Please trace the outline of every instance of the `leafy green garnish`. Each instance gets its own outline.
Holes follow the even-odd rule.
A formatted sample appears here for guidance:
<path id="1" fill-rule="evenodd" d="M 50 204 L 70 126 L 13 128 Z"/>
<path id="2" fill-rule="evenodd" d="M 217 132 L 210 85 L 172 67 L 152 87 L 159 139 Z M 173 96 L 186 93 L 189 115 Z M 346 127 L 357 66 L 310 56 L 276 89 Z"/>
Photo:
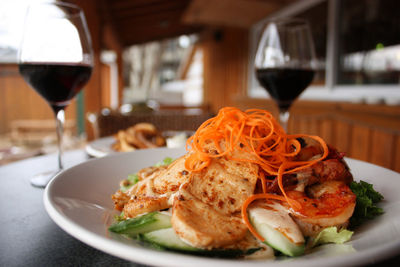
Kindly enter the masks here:
<path id="1" fill-rule="evenodd" d="M 128 175 L 128 176 L 126 180 L 125 179 L 120 188 L 120 189 L 122 192 L 126 192 L 128 190 L 135 184 L 139 181 L 139 178 L 137 174 L 132 174 Z"/>
<path id="2" fill-rule="evenodd" d="M 373 185 L 363 181 L 358 182 L 360 183 L 354 182 L 350 183 L 350 188 L 356 196 L 356 204 L 355 209 L 353 215 L 350 219 L 350 224 L 351 228 L 357 227 L 366 221 L 384 213 L 383 209 L 376 206 L 376 204 L 385 198 L 378 192 L 374 190 Z"/>
<path id="3" fill-rule="evenodd" d="M 159 162 L 154 165 L 155 167 L 164 166 L 171 164 L 174 160 L 174 159 L 170 157 L 168 157 L 164 158 L 161 162 Z"/>
<path id="4" fill-rule="evenodd" d="M 334 227 L 330 227 L 326 228 L 319 233 L 315 239 L 313 239 L 311 247 L 315 247 L 315 246 L 323 244 L 330 243 L 342 244 L 350 240 L 353 234 L 353 232 L 346 229 L 342 229 L 338 232 L 337 227 L 333 226 Z"/>
<path id="5" fill-rule="evenodd" d="M 135 173 L 136 174 L 132 174 L 128 175 L 127 179 L 124 180 L 121 185 L 119 189 L 123 192 L 129 191 L 128 190 L 139 181 L 139 178 L 137 174 Z M 174 161 L 174 159 L 170 157 L 166 157 L 161 161 L 157 163 L 154 165 L 155 167 L 166 166 L 170 164 Z"/>
<path id="6" fill-rule="evenodd" d="M 123 211 L 118 215 L 114 215 L 114 218 L 116 222 L 119 222 L 124 220 L 124 212 Z"/>

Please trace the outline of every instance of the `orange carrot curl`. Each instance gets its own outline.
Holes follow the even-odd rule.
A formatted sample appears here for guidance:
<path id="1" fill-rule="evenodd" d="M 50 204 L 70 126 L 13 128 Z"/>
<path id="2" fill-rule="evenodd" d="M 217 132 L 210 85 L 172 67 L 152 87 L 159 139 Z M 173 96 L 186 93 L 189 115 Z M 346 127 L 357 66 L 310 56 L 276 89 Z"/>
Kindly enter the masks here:
<path id="1" fill-rule="evenodd" d="M 185 168 L 190 171 L 194 172 L 198 172 L 209 166 L 213 158 L 226 157 L 232 160 L 257 164 L 261 169 L 259 178 L 262 183 L 263 194 L 255 195 L 250 196 L 245 202 L 242 208 L 242 215 L 244 220 L 250 231 L 254 234 L 254 230 L 248 220 L 247 209 L 248 205 L 253 201 L 260 198 L 269 199 L 277 199 L 286 201 L 293 210 L 301 210 L 301 204 L 292 199 L 288 198 L 283 187 L 282 178 L 284 174 L 291 173 L 304 169 L 325 158 L 328 154 L 328 148 L 325 142 L 319 136 L 303 135 L 288 135 L 274 118 L 270 112 L 259 109 L 251 109 L 243 111 L 233 107 L 226 107 L 221 109 L 216 116 L 204 122 L 198 129 L 193 136 L 189 138 L 186 145 L 189 155 L 185 162 Z M 296 161 L 295 158 L 301 151 L 301 145 L 297 138 L 306 137 L 311 138 L 320 143 L 323 151 L 322 156 L 316 159 L 305 161 Z M 265 177 L 262 171 L 271 176 L 275 176 L 277 180 L 282 196 L 280 196 L 266 193 Z M 234 151 L 242 151 L 248 153 L 236 153 L 233 157 Z M 237 157 L 236 155 L 243 155 L 243 158 Z M 251 157 L 247 156 L 250 152 Z M 260 236 L 254 235 L 260 239 Z"/>

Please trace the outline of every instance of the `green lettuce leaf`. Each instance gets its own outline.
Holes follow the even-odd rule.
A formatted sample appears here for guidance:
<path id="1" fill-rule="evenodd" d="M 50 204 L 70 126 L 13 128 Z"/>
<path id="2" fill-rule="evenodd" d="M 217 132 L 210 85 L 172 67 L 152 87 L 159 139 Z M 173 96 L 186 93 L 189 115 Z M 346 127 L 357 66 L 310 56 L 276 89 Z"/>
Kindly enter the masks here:
<path id="1" fill-rule="evenodd" d="M 315 239 L 313 239 L 311 247 L 314 247 L 322 244 L 331 243 L 342 244 L 350 240 L 353 234 L 353 232 L 346 229 L 342 229 L 338 232 L 337 227 L 328 227 L 323 230 L 319 233 Z"/>
<path id="2" fill-rule="evenodd" d="M 373 185 L 368 183 L 364 181 L 357 182 L 353 182 L 350 184 L 350 188 L 356 196 L 356 206 L 353 214 L 350 220 L 350 227 L 354 228 L 360 225 L 367 220 L 374 218 L 384 213 L 383 209 L 376 206 L 377 203 L 385 198 L 378 192 L 374 190 Z"/>
<path id="3" fill-rule="evenodd" d="M 135 184 L 139 181 L 139 178 L 137 174 L 130 174 L 121 186 L 120 189 L 122 192 L 126 192 L 128 190 Z"/>
<path id="4" fill-rule="evenodd" d="M 125 220 L 124 217 L 124 212 L 123 211 L 118 215 L 114 215 L 114 220 L 117 222 Z"/>
<path id="5" fill-rule="evenodd" d="M 139 181 L 139 178 L 137 174 L 135 173 L 136 174 L 132 174 L 128 175 L 127 179 L 125 179 L 120 188 L 121 191 L 124 192 L 128 191 L 131 187 Z M 174 159 L 170 157 L 167 157 L 162 160 L 162 161 L 155 164 L 154 166 L 157 167 L 162 166 L 166 166 L 170 164 L 174 161 Z"/>
<path id="6" fill-rule="evenodd" d="M 168 157 L 164 158 L 161 162 L 159 162 L 154 165 L 155 167 L 164 166 L 171 164 L 174 160 L 174 159 L 170 157 Z"/>

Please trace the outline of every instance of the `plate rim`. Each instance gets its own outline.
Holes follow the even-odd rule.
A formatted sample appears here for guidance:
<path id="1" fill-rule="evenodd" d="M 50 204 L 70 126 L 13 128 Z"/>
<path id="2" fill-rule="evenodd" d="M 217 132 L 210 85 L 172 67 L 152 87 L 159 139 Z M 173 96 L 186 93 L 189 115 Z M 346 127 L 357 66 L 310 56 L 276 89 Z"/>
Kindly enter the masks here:
<path id="1" fill-rule="evenodd" d="M 52 220 L 62 229 L 70 235 L 84 243 L 111 255 L 133 262 L 150 265 L 159 266 L 187 266 L 188 263 L 191 266 L 217 266 L 221 267 L 228 266 L 242 266 L 246 263 L 252 266 L 276 266 L 280 265 L 301 267 L 302 266 L 320 266 L 322 263 L 324 266 L 345 265 L 360 265 L 379 261 L 387 258 L 399 252 L 400 246 L 400 239 L 375 247 L 374 249 L 370 248 L 350 254 L 323 257 L 319 259 L 305 259 L 300 257 L 290 261 L 273 261 L 267 260 L 255 261 L 231 259 L 221 259 L 188 255 L 180 253 L 159 251 L 150 249 L 143 247 L 134 247 L 119 241 L 99 235 L 80 225 L 65 215 L 58 211 L 51 196 L 53 185 L 67 173 L 88 164 L 97 164 L 93 161 L 107 161 L 111 157 L 130 157 L 134 154 L 148 153 L 152 151 L 156 152 L 160 150 L 171 150 L 171 148 L 154 148 L 156 149 L 142 150 L 124 153 L 118 153 L 99 158 L 94 158 L 76 165 L 61 172 L 54 177 L 45 189 L 43 196 L 43 200 L 45 209 Z M 351 168 L 351 160 L 360 164 L 366 164 L 372 167 L 391 172 L 394 175 L 400 175 L 399 173 L 377 165 L 356 159 L 346 158 Z M 173 150 L 185 152 L 183 148 L 174 148 Z"/>
<path id="2" fill-rule="evenodd" d="M 111 146 L 112 142 L 111 144 L 112 139 L 115 143 L 115 139 L 114 136 L 107 136 L 105 137 L 99 138 L 92 141 L 85 145 L 85 150 L 87 154 L 91 156 L 96 158 L 100 158 L 117 153 L 119 153 L 117 151 L 113 151 L 111 147 L 109 147 L 107 151 L 104 151 L 97 149 L 93 146 L 98 143 L 103 142 L 109 141 Z"/>

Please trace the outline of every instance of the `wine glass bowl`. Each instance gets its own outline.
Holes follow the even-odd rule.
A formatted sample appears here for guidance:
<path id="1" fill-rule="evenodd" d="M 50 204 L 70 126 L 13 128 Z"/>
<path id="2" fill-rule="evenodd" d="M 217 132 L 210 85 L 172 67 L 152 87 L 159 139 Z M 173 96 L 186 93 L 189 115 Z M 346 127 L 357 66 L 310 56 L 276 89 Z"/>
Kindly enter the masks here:
<path id="1" fill-rule="evenodd" d="M 70 102 L 80 91 L 90 78 L 93 66 L 93 55 L 90 37 L 83 11 L 76 5 L 64 3 L 44 3 L 29 6 L 25 20 L 24 32 L 18 56 L 19 71 L 27 83 L 47 101 L 55 114 L 58 144 L 58 170 L 45 175 L 40 174 L 30 181 L 33 185 L 41 187 L 45 186 L 50 178 L 56 173 L 63 169 L 62 158 L 62 137 L 65 118 L 64 111 Z"/>
<path id="2" fill-rule="evenodd" d="M 279 118 L 282 126 L 287 132 L 287 125 L 289 117 L 289 110 L 292 104 L 295 100 L 308 86 L 311 83 L 315 73 L 315 53 L 314 46 L 309 25 L 306 20 L 295 18 L 289 19 L 279 19 L 270 21 L 264 29 L 258 46 L 255 61 L 255 68 L 256 76 L 260 84 L 270 95 L 273 100 L 277 103 L 279 110 Z"/>

